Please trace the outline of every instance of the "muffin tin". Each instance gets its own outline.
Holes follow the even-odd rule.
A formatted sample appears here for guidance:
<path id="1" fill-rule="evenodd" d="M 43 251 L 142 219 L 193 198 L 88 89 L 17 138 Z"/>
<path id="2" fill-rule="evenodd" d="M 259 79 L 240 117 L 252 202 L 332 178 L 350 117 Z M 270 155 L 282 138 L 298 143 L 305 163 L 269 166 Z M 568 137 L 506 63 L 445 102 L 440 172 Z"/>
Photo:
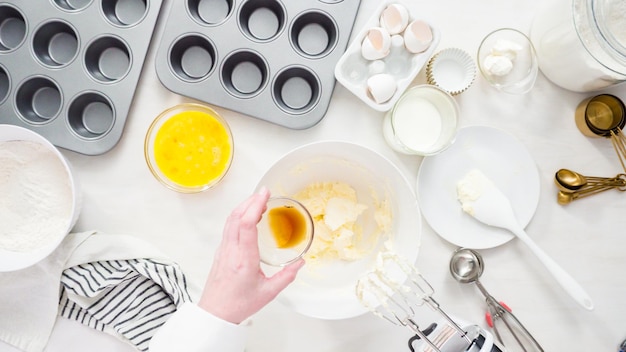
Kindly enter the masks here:
<path id="1" fill-rule="evenodd" d="M 163 85 L 173 92 L 293 129 L 305 129 L 317 124 L 326 113 L 335 84 L 334 66 L 345 50 L 361 0 L 185 0 L 172 3 L 156 58 L 156 72 Z"/>
<path id="2" fill-rule="evenodd" d="M 14 0 L 0 3 L 0 123 L 18 125 L 37 132 L 59 147 L 90 155 L 102 154 L 114 147 L 121 137 L 130 107 L 161 6 L 163 0 L 50 0 L 40 1 Z"/>

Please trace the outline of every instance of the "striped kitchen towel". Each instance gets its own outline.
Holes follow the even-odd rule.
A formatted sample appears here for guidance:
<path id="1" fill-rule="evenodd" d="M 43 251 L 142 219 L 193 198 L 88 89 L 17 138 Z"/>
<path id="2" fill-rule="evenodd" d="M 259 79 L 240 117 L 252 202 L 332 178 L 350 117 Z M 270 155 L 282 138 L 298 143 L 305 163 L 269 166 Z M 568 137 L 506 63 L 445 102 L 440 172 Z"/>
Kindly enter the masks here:
<path id="1" fill-rule="evenodd" d="M 86 326 L 122 337 L 142 351 L 148 351 L 149 342 L 156 331 L 183 302 L 191 301 L 185 276 L 177 264 L 149 259 L 132 259 L 130 260 L 115 260 L 91 262 L 70 267 L 63 271 L 59 304 L 59 315 L 79 322 Z"/>

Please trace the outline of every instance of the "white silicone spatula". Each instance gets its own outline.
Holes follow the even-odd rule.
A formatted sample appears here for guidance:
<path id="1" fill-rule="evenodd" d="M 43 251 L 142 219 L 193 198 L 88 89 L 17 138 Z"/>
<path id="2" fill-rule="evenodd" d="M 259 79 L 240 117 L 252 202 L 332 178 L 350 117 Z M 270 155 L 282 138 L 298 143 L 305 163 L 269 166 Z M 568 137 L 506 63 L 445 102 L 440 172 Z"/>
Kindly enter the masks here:
<path id="1" fill-rule="evenodd" d="M 479 171 L 473 169 L 467 177 L 459 183 L 459 199 L 463 206 L 463 210 L 479 221 L 485 224 L 509 230 L 528 246 L 535 255 L 561 286 L 575 301 L 588 310 L 592 310 L 594 306 L 591 298 L 581 286 L 563 269 L 539 247 L 535 243 L 527 234 L 517 220 L 509 200 L 494 184 Z M 472 181 L 466 181 L 472 179 L 477 187 L 472 189 Z M 471 195 L 464 198 L 461 193 Z M 463 183 L 465 190 L 461 189 L 461 183 Z"/>

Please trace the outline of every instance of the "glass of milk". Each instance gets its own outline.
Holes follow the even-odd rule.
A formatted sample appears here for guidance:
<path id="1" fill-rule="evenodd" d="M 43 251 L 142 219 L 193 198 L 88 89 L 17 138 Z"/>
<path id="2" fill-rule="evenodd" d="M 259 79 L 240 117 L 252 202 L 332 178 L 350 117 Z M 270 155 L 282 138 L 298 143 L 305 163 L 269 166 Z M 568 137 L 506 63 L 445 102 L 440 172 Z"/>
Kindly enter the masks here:
<path id="1" fill-rule="evenodd" d="M 383 132 L 385 139 L 391 148 L 400 153 L 411 155 L 429 156 L 439 153 L 451 145 L 455 138 L 458 129 L 459 107 L 454 98 L 447 92 L 433 85 L 417 85 L 407 90 L 398 100 L 393 107 L 385 116 L 383 124 Z"/>

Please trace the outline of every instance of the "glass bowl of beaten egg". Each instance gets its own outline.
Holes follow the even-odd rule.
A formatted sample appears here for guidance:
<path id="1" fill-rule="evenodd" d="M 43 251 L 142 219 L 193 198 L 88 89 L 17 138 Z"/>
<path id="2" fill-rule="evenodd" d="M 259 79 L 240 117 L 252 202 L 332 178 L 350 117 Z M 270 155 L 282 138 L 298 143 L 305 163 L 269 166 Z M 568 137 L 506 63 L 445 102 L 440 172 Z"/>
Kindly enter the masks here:
<path id="1" fill-rule="evenodd" d="M 220 182 L 227 173 L 232 162 L 234 149 L 232 133 L 227 122 L 215 111 L 208 106 L 192 103 L 187 103 L 174 106 L 162 112 L 153 122 L 149 128 L 145 140 L 144 152 L 146 161 L 150 170 L 157 180 L 170 189 L 183 193 L 197 193 L 210 189 Z"/>

